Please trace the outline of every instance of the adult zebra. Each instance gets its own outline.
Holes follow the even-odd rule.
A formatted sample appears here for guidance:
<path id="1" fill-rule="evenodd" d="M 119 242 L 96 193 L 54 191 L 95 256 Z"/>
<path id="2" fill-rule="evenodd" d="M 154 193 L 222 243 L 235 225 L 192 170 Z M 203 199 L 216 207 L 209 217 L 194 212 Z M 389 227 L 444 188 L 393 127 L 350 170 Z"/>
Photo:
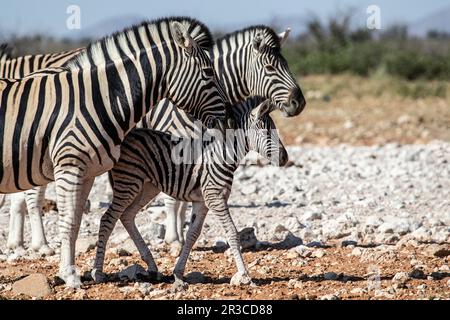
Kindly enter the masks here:
<path id="1" fill-rule="evenodd" d="M 23 237 L 25 213 L 28 212 L 31 228 L 31 247 L 36 251 L 42 254 L 49 255 L 53 254 L 54 250 L 49 246 L 46 239 L 42 221 L 42 207 L 46 190 L 46 186 L 40 186 L 23 192 L 15 193 L 10 196 L 11 203 L 10 212 L 9 230 L 8 234 L 7 247 L 18 253 L 24 252 L 23 247 Z M 63 66 L 75 56 L 83 51 L 86 48 L 80 48 L 65 52 L 46 54 L 29 55 L 13 58 L 11 53 L 14 49 L 6 44 L 0 44 L 0 78 L 20 79 L 34 72 L 48 68 L 57 68 Z M 0 207 L 3 205 L 4 195 L 0 195 Z"/>
<path id="2" fill-rule="evenodd" d="M 80 224 L 82 209 L 96 176 L 111 169 L 120 155 L 120 145 L 126 135 L 160 99 L 167 98 L 209 127 L 221 124 L 225 117 L 225 99 L 216 78 L 209 58 L 205 50 L 210 49 L 212 42 L 211 34 L 205 25 L 193 19 L 182 17 L 175 17 L 146 22 L 105 38 L 90 45 L 87 50 L 74 58 L 66 69 L 46 69 L 19 80 L 4 79 L 0 81 L 0 193 L 11 193 L 25 190 L 56 181 L 57 201 L 60 214 L 61 252 L 59 271 L 60 277 L 71 287 L 79 287 L 80 281 L 75 269 L 75 244 Z"/>
<path id="3" fill-rule="evenodd" d="M 32 73 L 47 68 L 55 68 L 63 66 L 75 56 L 83 51 L 86 48 L 80 48 L 69 51 L 66 51 L 58 53 L 47 54 L 27 55 L 14 58 L 11 57 L 12 48 L 6 44 L 2 44 L 0 47 L 0 78 L 19 79 Z"/>
<path id="4" fill-rule="evenodd" d="M 283 111 L 285 116 L 294 116 L 300 113 L 305 106 L 305 100 L 300 89 L 291 74 L 286 61 L 281 54 L 281 48 L 289 35 L 290 29 L 277 35 L 272 29 L 266 26 L 259 25 L 243 29 L 224 36 L 215 42 L 210 53 L 216 72 L 219 76 L 229 100 L 234 104 L 243 101 L 248 97 L 258 95 L 278 101 L 277 105 Z M 138 127 L 146 127 L 179 135 L 192 137 L 195 135 L 194 122 L 187 114 L 177 108 L 168 100 L 164 100 L 160 104 L 154 107 Z M 23 242 L 23 213 L 19 209 L 24 208 L 26 199 L 29 214 L 40 217 L 39 208 L 43 198 L 43 194 L 42 190 L 30 190 L 26 196 L 18 194 L 12 198 L 11 225 L 8 240 L 8 247 L 17 249 Z M 185 219 L 186 204 L 171 198 L 165 200 L 167 215 L 165 240 L 169 243 L 174 243 L 179 250 L 184 241 L 183 230 Z M 47 249 L 42 224 L 37 217 L 32 237 L 32 247 L 37 250 L 46 252 Z"/>

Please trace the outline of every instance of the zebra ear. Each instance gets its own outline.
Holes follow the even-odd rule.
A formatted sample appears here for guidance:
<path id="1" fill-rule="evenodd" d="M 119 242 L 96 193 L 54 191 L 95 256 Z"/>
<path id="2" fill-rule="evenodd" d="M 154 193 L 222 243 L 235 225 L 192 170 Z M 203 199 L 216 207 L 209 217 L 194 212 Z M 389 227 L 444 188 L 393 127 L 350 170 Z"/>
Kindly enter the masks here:
<path id="1" fill-rule="evenodd" d="M 278 36 L 280 40 L 280 46 L 282 47 L 284 45 L 288 38 L 291 31 L 291 30 L 288 26 L 284 32 L 278 34 Z"/>
<path id="2" fill-rule="evenodd" d="M 189 53 L 191 53 L 193 48 L 194 43 L 194 39 L 190 36 L 185 27 L 180 23 L 176 21 L 172 22 L 170 28 L 171 28 L 171 32 L 174 38 L 175 42 Z"/>
<path id="3" fill-rule="evenodd" d="M 263 50 L 265 46 L 265 40 L 264 35 L 260 32 L 258 32 L 255 36 L 252 43 L 254 50 L 255 50 L 259 52 L 263 51 Z"/>
<path id="4" fill-rule="evenodd" d="M 263 117 L 264 115 L 268 114 L 273 110 L 269 99 L 267 99 L 261 103 L 251 111 L 251 113 L 255 118 L 259 119 Z"/>

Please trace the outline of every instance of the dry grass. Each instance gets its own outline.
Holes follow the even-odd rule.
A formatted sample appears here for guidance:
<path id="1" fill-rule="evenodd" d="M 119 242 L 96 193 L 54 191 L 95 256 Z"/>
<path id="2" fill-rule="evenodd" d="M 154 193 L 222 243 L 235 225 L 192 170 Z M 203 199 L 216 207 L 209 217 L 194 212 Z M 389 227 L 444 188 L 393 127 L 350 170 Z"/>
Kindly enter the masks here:
<path id="1" fill-rule="evenodd" d="M 300 83 L 307 99 L 307 106 L 304 112 L 298 117 L 287 119 L 283 118 L 279 113 L 274 113 L 277 125 L 286 144 L 298 144 L 309 143 L 323 145 L 335 145 L 341 143 L 356 145 L 371 145 L 391 143 L 414 144 L 426 143 L 433 140 L 439 140 L 450 141 L 450 83 L 444 82 L 408 82 L 387 77 L 379 77 L 365 78 L 347 75 L 335 76 L 320 75 L 301 78 Z"/>

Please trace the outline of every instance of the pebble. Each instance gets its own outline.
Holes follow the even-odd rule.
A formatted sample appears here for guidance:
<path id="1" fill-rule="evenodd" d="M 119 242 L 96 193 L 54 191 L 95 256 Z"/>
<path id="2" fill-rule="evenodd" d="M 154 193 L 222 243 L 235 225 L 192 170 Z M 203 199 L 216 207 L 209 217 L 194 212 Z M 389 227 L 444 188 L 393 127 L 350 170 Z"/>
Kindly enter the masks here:
<path id="1" fill-rule="evenodd" d="M 404 272 L 399 272 L 395 274 L 392 280 L 392 282 L 396 288 L 401 288 L 405 287 L 406 284 L 409 279 L 410 281 L 410 277 L 408 273 Z"/>
<path id="2" fill-rule="evenodd" d="M 76 243 L 76 252 L 79 253 L 86 253 L 96 248 L 97 237 L 82 237 L 84 238 L 79 238 Z"/>
<path id="3" fill-rule="evenodd" d="M 305 221 L 311 221 L 318 220 L 322 219 L 322 214 L 321 212 L 313 211 L 309 211 L 304 214 L 303 213 L 302 220 Z"/>
<path id="4" fill-rule="evenodd" d="M 344 247 L 353 246 L 357 246 L 358 242 L 353 240 L 345 240 L 341 242 L 341 246 Z"/>
<path id="5" fill-rule="evenodd" d="M 252 226 L 247 228 L 242 229 L 244 230 L 239 231 L 239 239 L 242 249 L 254 248 L 258 241 L 255 234 L 255 230 Z"/>
<path id="6" fill-rule="evenodd" d="M 50 295 L 52 292 L 46 277 L 44 274 L 35 273 L 37 274 L 32 274 L 22 279 L 15 282 L 12 287 L 13 292 L 18 295 L 22 294 L 33 297 L 41 298 Z"/>
<path id="7" fill-rule="evenodd" d="M 313 257 L 317 258 L 321 258 L 325 256 L 326 254 L 324 250 L 320 249 L 318 250 L 313 251 L 312 256 Z"/>
<path id="8" fill-rule="evenodd" d="M 450 255 L 450 245 L 443 245 L 431 244 L 433 245 L 429 245 L 424 252 L 430 256 L 432 256 L 442 258 L 444 258 Z"/>
<path id="9" fill-rule="evenodd" d="M 353 249 L 351 253 L 354 256 L 361 256 L 362 254 L 362 249 L 357 247 Z"/>
<path id="10" fill-rule="evenodd" d="M 295 250 L 291 250 L 293 249 L 289 250 L 286 254 L 286 258 L 290 260 L 298 258 L 301 255 Z"/>
<path id="11" fill-rule="evenodd" d="M 313 251 L 314 250 L 304 245 L 299 245 L 299 246 L 292 248 L 291 251 L 293 251 L 297 252 L 300 256 L 301 257 L 306 258 L 311 256 Z"/>
<path id="12" fill-rule="evenodd" d="M 339 300 L 339 297 L 335 295 L 331 294 L 326 295 L 322 296 L 321 295 L 320 300 Z"/>
<path id="13" fill-rule="evenodd" d="M 354 288 L 349 292 L 352 294 L 356 294 L 360 295 L 366 293 L 366 291 L 364 289 L 360 288 Z"/>

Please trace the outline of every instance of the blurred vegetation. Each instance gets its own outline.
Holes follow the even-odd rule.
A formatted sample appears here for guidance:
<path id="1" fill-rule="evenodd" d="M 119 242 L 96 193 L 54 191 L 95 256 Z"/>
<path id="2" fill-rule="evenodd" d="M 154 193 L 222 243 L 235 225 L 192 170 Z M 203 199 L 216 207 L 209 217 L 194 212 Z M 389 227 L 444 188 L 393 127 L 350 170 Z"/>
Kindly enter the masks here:
<path id="1" fill-rule="evenodd" d="M 450 80 L 450 35 L 430 30 L 427 37 L 423 39 L 409 37 L 407 27 L 400 25 L 392 26 L 386 30 L 373 32 L 367 29 L 352 29 L 350 15 L 345 15 L 340 18 L 331 18 L 328 22 L 324 23 L 317 19 L 310 21 L 307 25 L 307 31 L 302 35 L 293 41 L 290 41 L 284 50 L 285 55 L 293 72 L 300 75 L 315 74 L 334 74 L 349 73 L 361 76 L 370 76 L 376 74 L 383 74 L 409 80 Z"/>
<path id="2" fill-rule="evenodd" d="M 418 83 L 397 85 L 401 94 L 410 96 L 445 95 L 446 86 L 434 83 L 430 86 L 425 82 L 430 80 L 443 81 L 450 81 L 450 34 L 431 30 L 425 38 L 415 38 L 408 35 L 407 27 L 400 25 L 395 25 L 381 31 L 372 31 L 364 28 L 356 29 L 352 27 L 352 13 L 342 13 L 338 18 L 330 18 L 324 22 L 316 18 L 308 22 L 306 31 L 295 39 L 290 39 L 284 48 L 283 52 L 289 63 L 291 69 L 295 75 L 324 74 L 351 74 L 359 76 L 392 77 L 406 81 L 417 80 Z M 31 54 L 63 51 L 86 46 L 90 41 L 86 39 L 77 41 L 66 39 L 56 39 L 38 35 L 29 37 L 13 37 L 6 39 L 0 39 L 0 43 L 7 42 L 15 49 L 13 54 L 17 56 Z"/>

